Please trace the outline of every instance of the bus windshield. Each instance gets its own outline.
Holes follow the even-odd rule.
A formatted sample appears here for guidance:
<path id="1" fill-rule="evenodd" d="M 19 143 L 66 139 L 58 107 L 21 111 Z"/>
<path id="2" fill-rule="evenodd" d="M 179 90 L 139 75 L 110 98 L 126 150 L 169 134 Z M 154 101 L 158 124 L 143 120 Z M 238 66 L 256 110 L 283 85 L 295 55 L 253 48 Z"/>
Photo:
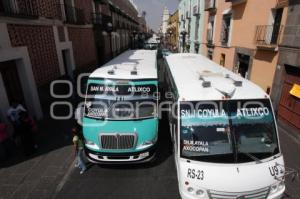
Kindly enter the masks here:
<path id="1" fill-rule="evenodd" d="M 85 117 L 96 119 L 117 120 L 127 120 L 138 119 L 151 118 L 157 116 L 157 102 L 156 98 L 157 86 L 153 84 L 147 84 L 137 85 L 133 83 L 121 85 L 115 84 L 111 84 L 107 85 L 103 84 L 96 84 L 92 83 L 88 85 L 87 96 L 85 106 Z"/>
<path id="2" fill-rule="evenodd" d="M 180 105 L 181 124 L 180 137 L 180 153 L 181 157 L 200 161 L 222 163 L 242 163 L 261 160 L 272 156 L 279 153 L 279 149 L 277 135 L 271 106 L 269 99 L 261 99 L 257 100 L 236 100 L 224 101 L 202 102 L 185 102 Z"/>

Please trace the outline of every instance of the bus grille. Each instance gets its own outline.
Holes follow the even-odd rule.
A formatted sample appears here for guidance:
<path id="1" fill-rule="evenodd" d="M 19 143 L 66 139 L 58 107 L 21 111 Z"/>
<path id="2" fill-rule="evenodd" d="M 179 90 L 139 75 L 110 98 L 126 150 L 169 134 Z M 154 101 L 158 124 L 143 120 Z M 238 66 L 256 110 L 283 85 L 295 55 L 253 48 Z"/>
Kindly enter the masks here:
<path id="1" fill-rule="evenodd" d="M 209 190 L 209 193 L 210 199 L 266 199 L 269 193 L 270 188 L 268 187 L 262 189 L 246 192 L 223 192 L 219 191 Z"/>
<path id="2" fill-rule="evenodd" d="M 100 137 L 100 141 L 102 149 L 130 149 L 134 148 L 136 140 L 136 134 L 102 134 Z"/>

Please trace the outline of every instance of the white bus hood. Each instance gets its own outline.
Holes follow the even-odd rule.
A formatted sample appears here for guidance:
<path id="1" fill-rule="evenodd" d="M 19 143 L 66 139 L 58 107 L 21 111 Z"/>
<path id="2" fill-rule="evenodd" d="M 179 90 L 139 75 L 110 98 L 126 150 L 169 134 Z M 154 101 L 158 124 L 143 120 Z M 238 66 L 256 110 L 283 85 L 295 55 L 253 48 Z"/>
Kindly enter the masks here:
<path id="1" fill-rule="evenodd" d="M 274 178 L 280 178 L 284 176 L 284 161 L 282 156 L 267 162 L 258 163 L 234 164 L 225 164 L 207 163 L 189 160 L 191 161 L 189 162 L 185 159 L 179 159 L 178 170 L 178 176 L 180 192 L 184 192 L 189 193 L 188 188 L 191 187 L 196 191 L 200 189 L 207 191 L 207 192 L 212 191 L 236 193 L 243 193 L 266 188 L 270 188 L 270 186 L 280 182 L 281 181 Z"/>

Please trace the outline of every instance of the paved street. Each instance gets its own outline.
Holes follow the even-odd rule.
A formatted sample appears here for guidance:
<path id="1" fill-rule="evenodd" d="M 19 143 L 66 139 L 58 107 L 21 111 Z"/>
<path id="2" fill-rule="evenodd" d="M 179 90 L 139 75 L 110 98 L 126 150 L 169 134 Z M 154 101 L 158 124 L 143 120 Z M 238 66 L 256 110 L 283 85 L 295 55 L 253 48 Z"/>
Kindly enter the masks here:
<path id="1" fill-rule="evenodd" d="M 298 139 L 294 137 L 289 133 L 285 130 L 279 126 L 280 138 L 282 150 L 284 155 L 285 163 L 287 167 L 295 169 L 300 173 L 300 160 L 299 156 L 300 148 L 300 140 L 298 136 Z M 298 199 L 300 195 L 300 178 L 298 181 L 292 182 L 291 181 L 291 177 L 287 178 L 287 186 L 286 197 L 289 198 Z"/>
<path id="2" fill-rule="evenodd" d="M 92 165 L 88 171 L 81 176 L 78 170 L 74 168 L 71 150 L 71 136 L 68 132 L 73 122 L 69 121 L 54 121 L 49 119 L 39 124 L 45 131 L 40 138 L 40 148 L 38 154 L 29 159 L 16 159 L 17 157 L 6 163 L 0 171 L 0 199 L 17 198 L 40 198 L 44 199 L 53 198 L 61 199 L 66 198 L 85 198 L 94 197 L 109 199 L 127 198 L 134 199 L 180 198 L 177 185 L 177 179 L 174 161 L 174 157 L 172 153 L 169 135 L 169 128 L 165 120 L 160 122 L 159 152 L 158 159 L 152 164 L 116 166 L 104 166 Z M 282 149 L 284 153 L 287 166 L 296 169 L 300 172 L 300 159 L 296 157 L 300 150 L 300 139 L 296 139 L 293 135 L 287 132 L 283 128 L 279 127 Z M 292 183 L 290 178 L 287 178 L 287 187 L 286 198 L 297 199 L 300 194 L 300 181 Z"/>
<path id="3" fill-rule="evenodd" d="M 39 126 L 42 131 L 39 137 L 39 148 L 38 153 L 28 159 L 23 157 L 18 154 L 12 159 L 1 166 L 0 173 L 0 199 L 19 198 L 33 199 L 38 198 L 44 199 L 85 198 L 92 197 L 110 199 L 126 198 L 135 199 L 180 198 L 178 191 L 177 179 L 174 160 L 169 135 L 169 128 L 165 117 L 160 123 L 159 140 L 158 150 L 159 152 L 157 160 L 152 164 L 134 165 L 104 166 L 92 165 L 86 173 L 80 175 L 78 170 L 74 168 L 71 141 L 70 129 L 74 121 L 56 121 L 52 120 L 47 116 L 40 122 Z M 285 158 L 286 166 L 300 171 L 300 159 L 296 158 L 300 150 L 300 139 L 295 137 L 295 134 L 289 133 L 281 127 L 279 127 L 282 148 Z M 285 198 L 298 199 L 300 194 L 300 181 L 292 182 L 290 176 L 287 179 L 287 189 Z M 48 109 L 52 100 L 47 91 L 42 98 L 44 98 L 44 107 L 46 113 Z M 63 88 L 59 88 L 63 92 Z"/>
<path id="4" fill-rule="evenodd" d="M 109 199 L 127 198 L 134 199 L 146 199 L 169 198 L 175 199 L 180 198 L 177 186 L 177 180 L 174 159 L 173 155 L 170 154 L 170 145 L 168 137 L 168 128 L 163 124 L 160 131 L 162 140 L 161 140 L 159 152 L 161 150 L 159 161 L 153 165 L 127 166 L 116 166 L 112 167 L 106 166 L 94 166 L 83 175 L 78 174 L 80 173 L 75 168 L 56 197 L 57 199 L 70 198 L 84 198 L 95 197 Z M 282 147 L 284 153 L 287 166 L 296 169 L 300 172 L 300 158 L 295 158 L 300 151 L 300 141 L 289 135 L 281 128 L 279 128 Z M 286 198 L 298 199 L 300 194 L 300 181 L 292 183 L 288 177 L 287 182 L 287 187 Z"/>
<path id="5" fill-rule="evenodd" d="M 171 147 L 167 122 L 161 122 L 159 140 L 160 140 L 158 148 L 159 153 L 156 161 L 152 164 L 113 166 L 92 166 L 87 172 L 80 176 L 78 169 L 74 169 L 62 188 L 56 197 L 60 199 L 67 198 L 95 198 L 115 199 L 119 198 L 142 199 L 150 199 L 154 198 L 158 199 L 169 198 L 175 199 L 180 198 L 177 186 L 177 179 L 174 161 L 174 157 L 171 151 Z"/>

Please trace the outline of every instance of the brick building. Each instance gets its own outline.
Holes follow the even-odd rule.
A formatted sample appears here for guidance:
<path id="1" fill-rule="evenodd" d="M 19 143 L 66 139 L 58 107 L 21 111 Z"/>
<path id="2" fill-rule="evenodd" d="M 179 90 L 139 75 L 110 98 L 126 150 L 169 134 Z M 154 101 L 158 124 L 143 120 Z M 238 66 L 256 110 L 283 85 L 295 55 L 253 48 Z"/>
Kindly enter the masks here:
<path id="1" fill-rule="evenodd" d="M 39 119 L 43 116 L 38 93 L 38 87 L 50 82 L 52 80 L 66 73 L 71 73 L 75 66 L 73 58 L 73 50 L 72 45 L 67 34 L 67 29 L 64 25 L 63 21 L 59 19 L 61 15 L 59 12 L 59 2 L 52 0 L 41 1 L 23 0 L 0 0 L 0 93 L 1 102 L 0 107 L 0 119 L 6 121 L 6 112 L 11 102 L 16 101 L 23 103 L 32 115 Z"/>
<path id="2" fill-rule="evenodd" d="M 38 88 L 54 80 L 63 75 L 73 75 L 74 70 L 84 71 L 89 68 L 97 66 L 97 63 L 103 63 L 127 49 L 133 45 L 138 29 L 138 11 L 134 4 L 128 0 L 113 0 L 109 1 L 103 0 L 45 0 L 41 1 L 35 0 L 0 0 L 0 110 L 0 119 L 6 121 L 6 112 L 9 106 L 12 101 L 19 101 L 23 103 L 32 115 L 39 119 L 43 116 L 40 103 Z"/>

